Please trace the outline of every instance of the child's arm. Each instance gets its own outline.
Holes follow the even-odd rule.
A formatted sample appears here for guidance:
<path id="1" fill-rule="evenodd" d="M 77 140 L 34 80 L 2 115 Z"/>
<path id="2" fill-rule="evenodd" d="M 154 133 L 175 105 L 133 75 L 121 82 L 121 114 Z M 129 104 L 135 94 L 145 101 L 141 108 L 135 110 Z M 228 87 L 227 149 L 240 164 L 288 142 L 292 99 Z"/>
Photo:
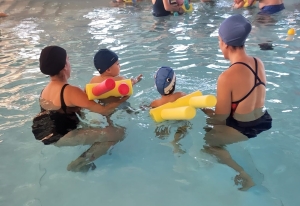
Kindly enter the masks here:
<path id="1" fill-rule="evenodd" d="M 155 101 L 152 101 L 150 105 L 149 106 L 149 107 L 154 108 L 160 106 L 159 101 L 157 100 L 153 100 Z"/>
<path id="2" fill-rule="evenodd" d="M 133 86 L 134 85 L 141 81 L 143 76 L 141 73 L 140 76 L 139 74 L 136 78 L 132 78 L 131 80 Z"/>

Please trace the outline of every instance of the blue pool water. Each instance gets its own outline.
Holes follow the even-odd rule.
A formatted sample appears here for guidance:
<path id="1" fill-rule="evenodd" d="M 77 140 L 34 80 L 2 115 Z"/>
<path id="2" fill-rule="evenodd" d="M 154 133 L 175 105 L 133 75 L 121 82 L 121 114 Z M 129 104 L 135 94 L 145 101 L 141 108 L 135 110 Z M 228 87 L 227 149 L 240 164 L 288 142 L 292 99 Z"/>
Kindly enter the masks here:
<path id="1" fill-rule="evenodd" d="M 96 1 L 83 2 L 75 0 L 71 1 L 0 1 L 1 8 L 11 16 L 0 20 L 1 27 L 0 46 L 0 129 L 0 205 L 6 206 L 99 205 L 146 205 L 161 205 L 246 206 L 250 205 L 273 206 L 297 206 L 299 201 L 300 179 L 298 175 L 300 170 L 300 139 L 299 126 L 300 87 L 299 83 L 300 73 L 299 61 L 300 45 L 299 35 L 295 35 L 292 41 L 285 41 L 287 30 L 292 27 L 300 29 L 300 4 L 290 1 L 286 1 L 286 10 L 270 19 L 259 19 L 255 16 L 257 9 L 235 11 L 231 9 L 231 1 L 217 1 L 214 5 L 194 2 L 194 10 L 192 14 L 175 17 L 154 18 L 151 14 L 151 2 L 142 2 L 136 7 L 111 8 Z M 31 130 L 32 119 L 39 111 L 38 98 L 41 90 L 50 80 L 39 72 L 38 60 L 41 49 L 47 45 L 59 45 L 67 49 L 72 68 L 72 77 L 69 82 L 83 88 L 95 72 L 92 59 L 95 52 L 100 48 L 107 47 L 117 52 L 120 58 L 121 74 L 131 77 L 142 73 L 145 77 L 134 89 L 134 94 L 129 100 L 132 107 L 137 108 L 150 103 L 158 94 L 154 87 L 153 76 L 158 67 L 165 65 L 174 67 L 177 77 L 177 89 L 189 93 L 199 90 L 206 94 L 215 94 L 217 76 L 230 65 L 223 57 L 218 47 L 217 30 L 222 20 L 234 13 L 242 13 L 253 22 L 253 29 L 247 42 L 247 52 L 262 59 L 265 64 L 268 81 L 266 102 L 266 106 L 273 119 L 273 128 L 250 140 L 229 145 L 227 149 L 232 157 L 252 178 L 256 185 L 247 191 L 239 191 L 234 182 L 237 172 L 226 165 L 219 163 L 215 157 L 203 152 L 205 117 L 199 110 L 191 123 L 192 127 L 179 145 L 182 152 L 175 152 L 171 144 L 178 123 L 162 123 L 170 129 L 170 134 L 161 139 L 155 136 L 156 124 L 152 121 L 147 110 L 136 114 L 128 114 L 122 111 L 116 112 L 112 117 L 115 123 L 126 128 L 126 138 L 111 149 L 108 154 L 94 161 L 97 169 L 84 173 L 67 172 L 67 165 L 88 149 L 88 145 L 64 147 L 46 146 L 35 140 Z M 96 126 L 104 125 L 101 115 L 87 113 L 87 123 Z M 272 42 L 273 50 L 261 50 L 258 44 Z"/>

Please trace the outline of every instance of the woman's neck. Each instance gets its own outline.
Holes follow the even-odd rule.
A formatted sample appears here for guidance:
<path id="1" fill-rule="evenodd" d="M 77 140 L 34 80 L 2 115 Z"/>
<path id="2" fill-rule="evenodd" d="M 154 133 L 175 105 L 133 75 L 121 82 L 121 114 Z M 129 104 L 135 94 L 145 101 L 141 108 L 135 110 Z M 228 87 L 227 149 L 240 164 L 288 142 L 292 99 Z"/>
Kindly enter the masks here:
<path id="1" fill-rule="evenodd" d="M 235 49 L 237 50 L 233 50 L 229 53 L 228 58 L 231 64 L 235 63 L 236 62 L 242 62 L 246 60 L 248 56 L 245 51 L 245 49 Z"/>
<path id="2" fill-rule="evenodd" d="M 67 83 L 67 79 L 65 78 L 60 77 L 56 75 L 57 76 L 51 76 L 50 79 L 51 82 L 56 82 Z"/>

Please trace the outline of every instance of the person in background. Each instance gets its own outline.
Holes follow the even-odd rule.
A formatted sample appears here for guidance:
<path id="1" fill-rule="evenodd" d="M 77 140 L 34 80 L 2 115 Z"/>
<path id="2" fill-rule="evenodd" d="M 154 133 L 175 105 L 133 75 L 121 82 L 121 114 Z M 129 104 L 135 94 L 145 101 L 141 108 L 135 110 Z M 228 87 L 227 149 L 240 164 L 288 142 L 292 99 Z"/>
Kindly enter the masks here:
<path id="1" fill-rule="evenodd" d="M 7 17 L 8 15 L 2 12 L 0 12 L 0 17 Z"/>
<path id="2" fill-rule="evenodd" d="M 281 11 L 285 9 L 283 2 L 283 0 L 258 0 L 259 4 L 260 12 L 257 14 L 265 14 L 270 15 Z M 241 8 L 244 6 L 245 2 L 244 0 L 234 0 L 234 8 L 239 9 L 237 8 Z M 256 1 L 257 0 L 248 0 L 248 5 L 253 5 Z"/>
<path id="3" fill-rule="evenodd" d="M 183 14 L 184 12 L 183 8 L 181 7 L 183 3 L 183 1 L 182 0 L 178 0 L 180 1 L 178 2 L 182 4 L 180 6 L 177 2 L 177 1 L 174 3 L 172 3 L 168 0 L 152 0 L 153 7 L 153 11 L 152 12 L 153 16 L 158 17 L 167 16 L 171 14 L 173 12 L 178 12 L 178 14 Z"/>

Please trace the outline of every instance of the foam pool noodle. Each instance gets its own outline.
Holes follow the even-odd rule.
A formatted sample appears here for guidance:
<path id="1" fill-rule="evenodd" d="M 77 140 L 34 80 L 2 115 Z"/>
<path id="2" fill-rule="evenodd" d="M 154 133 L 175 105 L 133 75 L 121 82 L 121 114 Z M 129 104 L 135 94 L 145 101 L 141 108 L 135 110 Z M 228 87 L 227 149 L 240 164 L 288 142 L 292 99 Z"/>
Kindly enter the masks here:
<path id="1" fill-rule="evenodd" d="M 98 96 L 107 92 L 113 89 L 114 89 L 115 85 L 115 81 L 111 78 L 109 78 L 104 81 L 100 83 L 92 88 L 92 94 L 96 96 Z"/>
<path id="2" fill-rule="evenodd" d="M 201 91 L 196 91 L 192 93 L 182 97 L 173 102 L 167 103 L 156 108 L 151 109 L 150 111 L 150 115 L 155 122 L 161 122 L 167 120 L 186 120 L 194 118 L 196 114 L 196 108 L 214 107 L 216 105 L 217 101 L 216 97 L 212 95 L 202 95 Z"/>
<path id="3" fill-rule="evenodd" d="M 129 86 L 125 83 L 121 83 L 118 88 L 118 92 L 123 96 L 127 95 L 128 94 L 130 90 Z"/>
<path id="4" fill-rule="evenodd" d="M 168 109 L 163 109 L 161 112 L 161 117 L 166 120 L 189 120 L 195 117 L 196 113 L 196 109 L 194 107 L 190 106 L 182 106 L 184 107 L 180 107 Z"/>
<path id="5" fill-rule="evenodd" d="M 190 98 L 189 103 L 189 105 L 197 108 L 212 107 L 214 107 L 216 104 L 217 100 L 215 96 L 211 95 L 204 95 L 202 96 L 198 96 Z"/>
<path id="6" fill-rule="evenodd" d="M 255 0 L 252 5 L 249 5 L 248 0 L 244 0 L 244 6 L 242 7 L 246 7 L 253 6 L 256 2 Z"/>
<path id="7" fill-rule="evenodd" d="M 101 94 L 99 95 L 94 95 L 93 92 L 93 88 L 100 84 L 99 83 L 95 83 L 89 84 L 86 85 L 86 93 L 88 97 L 89 100 L 102 99 L 103 99 L 107 98 L 111 96 L 118 97 L 129 95 L 132 95 L 133 91 L 131 79 L 124 79 L 126 80 L 115 81 L 115 87 L 109 91 Z"/>
<path id="8" fill-rule="evenodd" d="M 182 107 L 186 106 L 190 106 L 189 104 L 189 100 L 193 97 L 200 96 L 203 94 L 199 91 L 196 91 L 192 93 L 180 98 L 173 102 L 167 103 L 158 107 L 151 109 L 149 113 L 150 113 L 150 115 L 155 122 L 162 122 L 166 120 L 168 119 L 164 119 L 161 115 L 161 112 L 165 109 L 170 109 Z M 173 114 L 176 115 L 176 113 Z M 174 117 L 173 118 L 174 120 Z"/>

